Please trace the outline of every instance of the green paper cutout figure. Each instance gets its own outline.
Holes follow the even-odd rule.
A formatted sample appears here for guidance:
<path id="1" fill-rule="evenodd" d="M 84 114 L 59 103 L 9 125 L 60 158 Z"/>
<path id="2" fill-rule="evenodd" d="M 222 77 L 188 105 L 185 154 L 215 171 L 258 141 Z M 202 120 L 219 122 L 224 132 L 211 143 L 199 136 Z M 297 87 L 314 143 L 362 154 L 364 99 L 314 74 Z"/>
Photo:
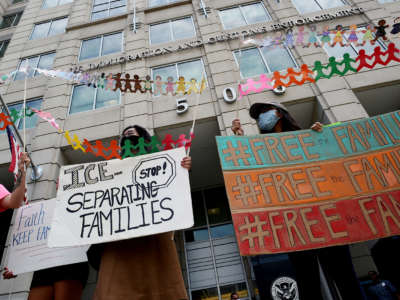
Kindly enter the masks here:
<path id="1" fill-rule="evenodd" d="M 341 71 L 341 76 L 344 76 L 347 72 L 351 71 L 356 72 L 358 72 L 357 69 L 352 67 L 351 62 L 356 63 L 356 60 L 355 60 L 351 58 L 349 53 L 345 53 L 343 56 L 343 60 L 339 63 L 337 64 L 339 65 L 343 65 L 344 63 L 344 68 L 342 72 Z"/>
<path id="2" fill-rule="evenodd" d="M 14 123 L 19 119 L 21 118 L 20 112 L 16 110 L 13 108 L 11 108 L 10 113 L 10 117 L 12 122 Z"/>
<path id="3" fill-rule="evenodd" d="M 35 112 L 31 110 L 31 108 L 27 106 L 25 110 L 25 116 L 30 117 L 34 115 L 35 113 Z M 30 113 L 27 112 L 30 111 Z"/>
<path id="4" fill-rule="evenodd" d="M 322 61 L 315 61 L 313 71 L 316 72 L 317 72 L 317 74 L 315 78 L 315 81 L 317 81 L 322 78 L 330 78 L 330 76 L 325 74 L 323 71 L 325 69 L 329 69 L 329 67 L 323 66 L 321 62 Z"/>
<path id="5" fill-rule="evenodd" d="M 336 67 L 339 65 L 337 61 L 336 63 L 336 59 L 333 55 L 332 57 L 329 57 L 329 62 L 327 66 L 327 68 L 331 67 L 331 71 L 327 78 L 329 79 L 335 74 L 341 75 L 342 77 L 342 72 Z"/>
<path id="6" fill-rule="evenodd" d="M 126 139 L 123 146 L 121 148 L 124 154 L 122 156 L 123 159 L 129 157 L 133 157 L 137 155 L 131 152 L 133 151 L 130 150 L 134 149 L 130 140 L 128 139 Z"/>
<path id="7" fill-rule="evenodd" d="M 146 148 L 147 144 L 145 142 L 143 137 L 140 137 L 138 140 L 138 144 L 135 146 L 133 146 L 134 149 L 138 149 L 139 150 L 136 155 L 142 155 L 147 154 L 147 152 Z"/>
<path id="8" fill-rule="evenodd" d="M 162 144 L 161 143 L 156 136 L 152 136 L 151 139 L 150 143 L 146 144 L 145 144 L 147 148 L 151 147 L 151 149 L 147 149 L 150 151 L 147 153 L 155 153 L 160 151 L 158 147 L 158 146 Z"/>

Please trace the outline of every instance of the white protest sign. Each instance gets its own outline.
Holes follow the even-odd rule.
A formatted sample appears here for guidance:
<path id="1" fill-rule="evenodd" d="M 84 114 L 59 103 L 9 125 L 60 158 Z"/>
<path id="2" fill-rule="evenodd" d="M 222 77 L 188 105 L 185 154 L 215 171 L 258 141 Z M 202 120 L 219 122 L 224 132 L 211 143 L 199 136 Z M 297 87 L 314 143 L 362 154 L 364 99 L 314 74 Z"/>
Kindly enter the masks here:
<path id="1" fill-rule="evenodd" d="M 188 171 L 179 164 L 186 155 L 184 147 L 176 149 L 120 160 L 119 159 L 61 167 L 56 209 L 48 242 L 49 247 L 57 247 L 92 244 L 150 235 L 189 228 L 194 224 Z"/>
<path id="2" fill-rule="evenodd" d="M 19 274 L 64 265 L 77 263 L 87 261 L 87 257 L 86 252 L 88 248 L 87 246 L 60 248 L 49 248 L 47 245 L 48 234 L 52 231 L 51 226 L 52 218 L 57 199 L 52 199 L 27 205 L 22 207 L 17 210 L 15 221 L 12 232 L 7 266 L 15 274 Z"/>

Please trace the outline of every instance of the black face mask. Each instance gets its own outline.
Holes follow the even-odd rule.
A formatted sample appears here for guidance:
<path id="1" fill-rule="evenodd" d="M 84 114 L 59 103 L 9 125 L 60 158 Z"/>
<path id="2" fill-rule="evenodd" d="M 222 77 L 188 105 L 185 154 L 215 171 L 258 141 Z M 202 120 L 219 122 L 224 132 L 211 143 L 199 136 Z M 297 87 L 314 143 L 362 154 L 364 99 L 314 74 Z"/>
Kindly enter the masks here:
<path id="1" fill-rule="evenodd" d="M 121 147 L 125 145 L 125 141 L 128 140 L 130 140 L 132 145 L 137 145 L 139 141 L 140 136 L 131 136 L 127 137 L 123 137 L 121 143 Z"/>
<path id="2" fill-rule="evenodd" d="M 132 145 L 137 145 L 140 137 L 138 136 L 130 136 L 126 138 L 129 139 L 131 141 Z"/>

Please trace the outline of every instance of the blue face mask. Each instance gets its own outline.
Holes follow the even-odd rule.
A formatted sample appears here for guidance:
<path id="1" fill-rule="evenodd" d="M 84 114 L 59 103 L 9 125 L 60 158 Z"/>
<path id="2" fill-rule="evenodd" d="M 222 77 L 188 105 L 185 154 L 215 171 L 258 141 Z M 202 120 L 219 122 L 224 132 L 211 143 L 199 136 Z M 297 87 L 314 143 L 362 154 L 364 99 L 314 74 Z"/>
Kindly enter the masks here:
<path id="1" fill-rule="evenodd" d="M 275 126 L 281 117 L 277 116 L 277 110 L 273 109 L 266 112 L 260 114 L 257 123 L 258 121 L 259 128 L 264 131 L 272 131 L 272 130 Z"/>

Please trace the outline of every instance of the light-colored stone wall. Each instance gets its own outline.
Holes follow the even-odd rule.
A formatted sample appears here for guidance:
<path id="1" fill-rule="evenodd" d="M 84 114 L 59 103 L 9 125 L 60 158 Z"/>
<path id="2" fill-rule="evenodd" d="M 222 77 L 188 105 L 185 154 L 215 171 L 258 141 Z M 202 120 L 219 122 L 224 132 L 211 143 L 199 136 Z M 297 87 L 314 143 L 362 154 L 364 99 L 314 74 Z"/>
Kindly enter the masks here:
<path id="1" fill-rule="evenodd" d="M 25 7 L 23 16 L 18 26 L 0 31 L 0 36 L 13 35 L 5 55 L 0 62 L 0 74 L 14 71 L 23 57 L 55 51 L 54 69 L 67 69 L 74 65 L 86 66 L 90 63 L 95 64 L 102 61 L 144 51 L 158 46 L 149 46 L 149 24 L 185 16 L 193 16 L 197 36 L 192 40 L 205 39 L 222 33 L 223 29 L 217 9 L 250 2 L 246 0 L 204 0 L 206 6 L 212 9 L 207 19 L 199 13 L 200 0 L 184 1 L 157 9 L 149 9 L 146 0 L 136 0 L 137 20 L 143 24 L 135 33 L 129 28 L 132 22 L 134 0 L 128 0 L 126 15 L 90 22 L 92 0 L 76 0 L 72 3 L 47 9 L 41 9 L 42 0 L 31 0 L 26 3 L 11 5 L 0 4 L 0 15 Z M 271 91 L 249 95 L 236 104 L 228 104 L 223 100 L 222 93 L 224 88 L 237 85 L 239 74 L 232 51 L 240 49 L 239 39 L 211 44 L 197 48 L 112 66 L 105 68 L 100 72 L 123 72 L 136 73 L 142 76 L 149 74 L 151 68 L 181 61 L 201 58 L 207 75 L 208 89 L 201 95 L 197 118 L 202 119 L 217 119 L 220 135 L 231 135 L 231 122 L 238 113 L 247 134 L 258 133 L 257 125 L 248 115 L 248 108 L 255 102 L 271 100 L 283 103 L 296 112 L 295 116 L 304 127 L 315 121 L 331 122 L 352 120 L 367 117 L 367 113 L 354 92 L 399 83 L 400 65 L 393 63 L 367 71 L 321 80 L 316 84 L 289 87 L 284 95 L 278 96 Z M 117 137 L 125 126 L 135 123 L 143 125 L 153 133 L 158 128 L 172 127 L 192 122 L 196 97 L 187 97 L 191 108 L 187 113 L 180 115 L 176 113 L 176 98 L 164 96 L 151 100 L 150 95 L 127 93 L 122 95 L 120 105 L 69 115 L 68 113 L 73 85 L 61 79 L 39 76 L 28 80 L 28 99 L 43 97 L 42 110 L 49 112 L 55 117 L 63 130 L 68 130 L 90 141 Z M 73 153 L 65 139 L 44 121 L 38 120 L 38 126 L 27 131 L 29 147 L 34 162 L 44 168 L 43 176 L 35 183 L 29 183 L 28 191 L 31 201 L 50 199 L 56 195 L 56 183 L 60 166 L 86 160 L 81 154 Z M 348 25 L 375 22 L 384 17 L 391 26 L 393 16 L 400 16 L 400 2 L 380 4 L 375 0 L 347 1 L 349 5 L 304 15 L 302 17 L 332 12 L 352 7 L 363 7 L 365 14 L 324 22 L 331 25 L 338 24 Z M 89 60 L 79 63 L 78 58 L 82 39 L 122 30 L 124 38 L 123 52 Z M 68 16 L 67 33 L 43 39 L 29 40 L 34 24 L 63 16 Z M 290 0 L 272 1 L 263 1 L 273 20 L 262 25 L 269 27 L 274 23 L 300 17 L 299 13 Z M 29 288 L 32 274 L 26 274 L 9 281 L 0 280 L 0 299 L 8 299 L 8 292 L 13 291 L 12 299 L 25 299 Z M 327 63 L 328 56 L 322 48 L 305 48 L 297 47 L 291 52 L 298 65 L 305 63 L 311 65 L 317 60 Z M 374 267 L 366 244 L 359 244 L 352 247 L 356 270 L 363 277 L 369 269 Z M 8 104 L 23 100 L 23 81 L 13 81 L 0 87 L 0 92 Z M 0 135 L 0 165 L 6 165 L 9 161 L 9 153 L 6 135 Z M 92 290 L 96 279 L 93 275 L 85 295 L 85 300 Z M 258 27 L 260 23 L 227 31 L 232 32 Z M 170 42 L 162 46 L 176 46 L 186 41 Z M 304 107 L 308 115 L 303 114 L 295 107 Z M 400 38 L 393 40 L 400 47 Z"/>

